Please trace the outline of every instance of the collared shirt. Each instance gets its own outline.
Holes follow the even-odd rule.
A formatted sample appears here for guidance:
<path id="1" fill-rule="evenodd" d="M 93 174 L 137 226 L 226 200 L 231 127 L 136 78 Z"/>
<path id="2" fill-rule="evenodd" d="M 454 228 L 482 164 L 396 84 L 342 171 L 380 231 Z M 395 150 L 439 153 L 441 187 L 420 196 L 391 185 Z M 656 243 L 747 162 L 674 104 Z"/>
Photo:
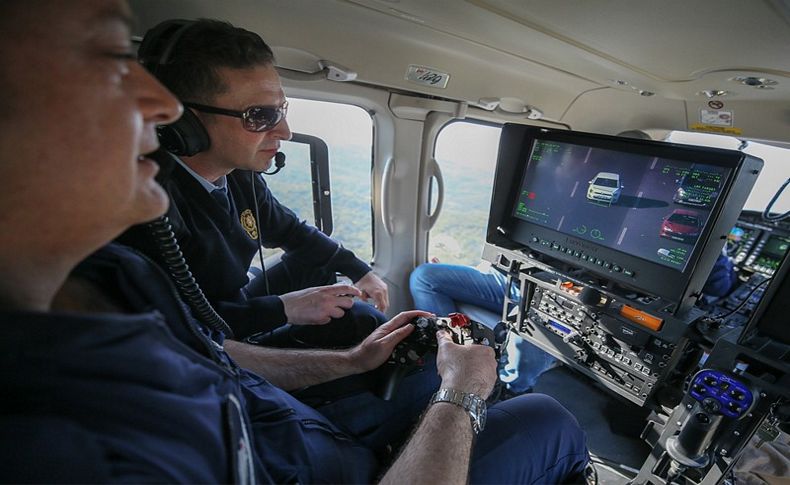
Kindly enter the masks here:
<path id="1" fill-rule="evenodd" d="M 212 183 L 197 173 L 179 158 L 175 157 L 179 164 L 192 176 L 196 179 L 203 188 L 209 192 L 209 193 L 225 211 L 229 213 L 231 210 L 231 206 L 227 184 L 227 177 L 224 175 L 219 178 L 215 183 Z"/>
<path id="2" fill-rule="evenodd" d="M 227 184 L 227 177 L 224 175 L 215 182 L 214 183 L 210 182 L 196 172 L 178 157 L 174 157 L 182 167 L 200 183 L 200 185 L 210 193 L 216 190 L 218 190 L 226 194 L 228 193 Z"/>

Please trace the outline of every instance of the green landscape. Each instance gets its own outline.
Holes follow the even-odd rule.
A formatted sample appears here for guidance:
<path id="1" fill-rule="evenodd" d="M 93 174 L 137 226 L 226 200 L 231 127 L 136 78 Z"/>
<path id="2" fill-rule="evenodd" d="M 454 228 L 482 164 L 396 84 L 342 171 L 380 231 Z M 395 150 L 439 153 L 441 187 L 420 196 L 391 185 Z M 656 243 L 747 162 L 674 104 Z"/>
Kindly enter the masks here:
<path id="1" fill-rule="evenodd" d="M 461 165 L 447 161 L 439 160 L 445 180 L 445 195 L 442 213 L 430 235 L 429 257 L 447 263 L 475 265 L 479 263 L 484 239 L 493 174 L 490 169 L 475 169 L 468 164 Z M 370 180 L 370 151 L 356 147 L 330 147 L 330 170 L 334 226 L 333 237 L 366 261 L 370 261 L 372 254 L 371 242 L 372 238 Z M 310 183 L 310 173 L 307 151 L 294 148 L 289 143 L 288 164 L 280 174 L 265 177 L 277 199 L 296 212 L 302 219 L 314 224 Z"/>

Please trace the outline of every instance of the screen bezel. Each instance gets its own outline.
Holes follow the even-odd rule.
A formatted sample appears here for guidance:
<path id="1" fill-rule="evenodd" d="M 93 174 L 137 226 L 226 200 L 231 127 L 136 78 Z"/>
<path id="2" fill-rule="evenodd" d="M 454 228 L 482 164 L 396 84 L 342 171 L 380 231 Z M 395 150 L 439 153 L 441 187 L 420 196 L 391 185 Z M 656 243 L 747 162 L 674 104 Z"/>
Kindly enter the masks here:
<path id="1" fill-rule="evenodd" d="M 506 124 L 502 131 L 492 207 L 489 221 L 488 242 L 496 244 L 509 241 L 509 249 L 520 248 L 565 262 L 626 286 L 675 301 L 682 297 L 701 258 L 711 251 L 721 252 L 726 234 L 712 234 L 730 193 L 744 154 L 736 151 L 706 148 L 655 141 L 543 128 L 524 125 Z M 706 164 L 727 169 L 718 198 L 710 209 L 710 215 L 686 264 L 682 271 L 587 240 L 569 235 L 513 216 L 525 174 L 530 165 L 530 157 L 534 144 L 537 139 L 553 142 L 566 143 L 685 162 Z M 540 242 L 557 241 L 561 246 L 576 249 L 633 271 L 634 276 L 627 276 L 546 247 Z"/>

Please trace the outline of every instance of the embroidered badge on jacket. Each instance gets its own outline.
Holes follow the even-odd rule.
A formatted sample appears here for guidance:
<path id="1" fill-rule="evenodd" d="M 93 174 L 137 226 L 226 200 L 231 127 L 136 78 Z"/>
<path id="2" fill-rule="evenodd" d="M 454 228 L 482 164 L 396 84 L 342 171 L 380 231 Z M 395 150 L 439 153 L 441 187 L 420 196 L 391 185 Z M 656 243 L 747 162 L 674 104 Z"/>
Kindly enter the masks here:
<path id="1" fill-rule="evenodd" d="M 251 239 L 258 239 L 259 236 L 256 221 L 250 209 L 245 209 L 240 215 L 240 223 Z"/>

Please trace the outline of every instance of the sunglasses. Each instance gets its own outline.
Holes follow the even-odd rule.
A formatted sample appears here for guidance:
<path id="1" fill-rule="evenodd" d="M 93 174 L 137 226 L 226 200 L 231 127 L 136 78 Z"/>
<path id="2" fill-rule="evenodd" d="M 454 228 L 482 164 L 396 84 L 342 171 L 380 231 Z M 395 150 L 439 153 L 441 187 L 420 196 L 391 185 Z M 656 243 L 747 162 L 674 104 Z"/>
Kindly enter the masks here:
<path id="1" fill-rule="evenodd" d="M 201 112 L 235 117 L 241 119 L 243 128 L 248 131 L 253 132 L 263 132 L 271 130 L 281 122 L 287 116 L 288 103 L 286 100 L 281 106 L 252 106 L 242 111 L 237 111 L 214 107 L 196 103 L 184 102 L 183 105 Z"/>

